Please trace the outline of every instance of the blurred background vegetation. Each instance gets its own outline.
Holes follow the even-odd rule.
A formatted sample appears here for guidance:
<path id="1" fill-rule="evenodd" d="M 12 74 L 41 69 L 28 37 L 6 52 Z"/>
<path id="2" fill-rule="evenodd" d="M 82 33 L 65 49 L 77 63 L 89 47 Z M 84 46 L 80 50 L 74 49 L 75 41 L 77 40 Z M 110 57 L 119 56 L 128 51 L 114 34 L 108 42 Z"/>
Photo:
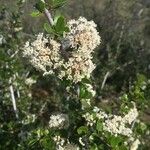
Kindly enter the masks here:
<path id="1" fill-rule="evenodd" d="M 102 39 L 102 43 L 99 48 L 96 49 L 94 60 L 97 65 L 92 78 L 94 82 L 94 86 L 97 92 L 96 101 L 102 107 L 108 106 L 113 107 L 118 107 L 120 96 L 127 93 L 130 95 L 132 100 L 139 104 L 138 107 L 143 111 L 142 118 L 147 124 L 148 127 L 150 124 L 150 113 L 149 109 L 150 101 L 150 0 L 68 0 L 67 6 L 61 8 L 61 12 L 64 13 L 67 19 L 76 18 L 83 16 L 89 20 L 93 20 L 98 25 L 97 28 L 100 33 Z M 45 19 L 42 15 L 40 18 L 32 18 L 30 14 L 34 8 L 35 0 L 0 0 L 0 129 L 0 149 L 11 149 L 11 146 L 17 149 L 14 145 L 19 143 L 18 134 L 22 131 L 27 131 L 34 129 L 41 119 L 45 125 L 52 110 L 59 109 L 59 102 L 61 95 L 57 95 L 58 87 L 53 85 L 58 83 L 53 79 L 44 77 L 31 67 L 26 60 L 21 58 L 21 49 L 26 40 L 33 39 L 35 34 L 43 31 L 43 26 Z M 19 118 L 24 118 L 31 113 L 37 114 L 38 118 L 36 124 L 22 127 L 16 118 L 19 113 Z M 16 113 L 14 113 L 13 107 L 11 99 L 13 99 L 11 91 L 14 93 L 17 106 Z M 28 77 L 30 77 L 37 80 L 31 87 L 25 83 Z M 145 138 L 148 142 L 148 137 Z M 13 138 L 16 140 L 9 140 Z M 23 139 L 21 144 L 23 144 Z"/>

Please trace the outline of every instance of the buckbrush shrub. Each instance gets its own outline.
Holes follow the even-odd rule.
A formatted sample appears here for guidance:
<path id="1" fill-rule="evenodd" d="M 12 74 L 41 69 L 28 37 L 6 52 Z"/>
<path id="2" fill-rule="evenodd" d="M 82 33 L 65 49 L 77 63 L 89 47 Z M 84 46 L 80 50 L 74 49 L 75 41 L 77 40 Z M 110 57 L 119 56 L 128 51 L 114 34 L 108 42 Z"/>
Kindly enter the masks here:
<path id="1" fill-rule="evenodd" d="M 44 31 L 35 35 L 33 39 L 28 39 L 22 47 L 22 52 L 23 59 L 28 60 L 27 65 L 30 65 L 36 69 L 37 73 L 43 75 L 48 85 L 51 78 L 54 78 L 54 83 L 50 84 L 56 86 L 54 89 L 58 94 L 60 99 L 59 104 L 56 109 L 48 111 L 49 107 L 47 103 L 48 95 L 46 90 L 41 92 L 46 100 L 43 102 L 37 116 L 35 109 L 29 113 L 24 113 L 21 115 L 25 115 L 24 119 L 18 119 L 18 124 L 19 130 L 16 131 L 19 138 L 21 138 L 21 142 L 17 145 L 19 149 L 26 149 L 61 150 L 112 150 L 137 150 L 144 142 L 141 135 L 145 133 L 147 126 L 139 119 L 140 113 L 139 108 L 136 104 L 134 97 L 143 96 L 142 89 L 135 86 L 137 93 L 135 91 L 124 95 L 119 99 L 121 104 L 119 110 L 107 110 L 97 105 L 96 106 L 97 93 L 92 75 L 92 73 L 96 67 L 96 64 L 93 59 L 95 50 L 102 42 L 100 34 L 97 30 L 96 22 L 87 20 L 85 17 L 81 17 L 67 21 L 63 15 L 58 15 L 55 11 L 67 2 L 64 0 L 39 0 L 35 5 L 36 10 L 31 13 L 31 17 L 37 17 L 44 14 L 48 22 L 44 24 Z M 29 89 L 37 83 L 36 79 L 30 77 L 25 80 L 25 84 Z M 18 32 L 23 29 L 20 27 L 14 31 Z M 35 105 L 38 103 L 38 97 L 37 95 Z M 0 43 L 4 40 L 1 36 Z M 146 89 L 146 85 L 144 83 L 144 89 Z M 31 98 L 33 94 L 29 94 Z M 44 121 L 45 118 L 49 120 Z M 45 117 L 43 120 L 40 118 Z M 44 112 L 45 109 L 47 113 Z"/>

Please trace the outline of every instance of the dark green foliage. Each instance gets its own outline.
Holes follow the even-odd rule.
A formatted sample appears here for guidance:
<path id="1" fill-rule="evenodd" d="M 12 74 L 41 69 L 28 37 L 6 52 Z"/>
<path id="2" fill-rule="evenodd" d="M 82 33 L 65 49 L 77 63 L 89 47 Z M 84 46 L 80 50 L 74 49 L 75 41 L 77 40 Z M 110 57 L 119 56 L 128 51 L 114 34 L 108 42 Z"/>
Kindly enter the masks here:
<path id="1" fill-rule="evenodd" d="M 46 4 L 41 0 L 39 0 L 36 4 L 35 6 L 37 10 L 41 12 L 41 14 L 44 10 L 46 6 Z"/>

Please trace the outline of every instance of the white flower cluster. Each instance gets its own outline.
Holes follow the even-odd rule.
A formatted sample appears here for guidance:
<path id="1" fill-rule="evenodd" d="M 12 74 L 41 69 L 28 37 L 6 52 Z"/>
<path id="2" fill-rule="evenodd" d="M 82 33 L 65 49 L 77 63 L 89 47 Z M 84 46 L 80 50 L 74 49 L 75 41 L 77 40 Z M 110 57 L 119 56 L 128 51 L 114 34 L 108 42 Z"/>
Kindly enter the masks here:
<path id="1" fill-rule="evenodd" d="M 60 57 L 59 51 L 60 47 L 60 44 L 55 41 L 56 40 L 50 39 L 49 39 L 43 36 L 43 33 L 39 33 L 41 34 L 38 34 L 36 40 L 31 43 L 31 46 L 29 42 L 26 42 L 23 53 L 23 56 L 29 59 L 30 63 L 37 69 L 44 72 L 44 74 L 54 74 L 54 70 L 58 69 L 63 63 L 61 58 Z"/>
<path id="2" fill-rule="evenodd" d="M 86 58 L 79 55 L 73 55 L 73 56 L 69 58 L 69 59 L 66 63 L 65 62 L 63 66 L 64 68 L 63 72 L 62 70 L 59 76 L 62 80 L 63 77 L 65 77 L 69 80 L 71 80 L 76 83 L 81 81 L 84 78 L 90 78 L 92 72 L 95 68 L 95 66 L 92 61 L 91 58 Z"/>
<path id="3" fill-rule="evenodd" d="M 88 127 L 89 126 L 93 126 L 96 122 L 96 120 L 93 115 L 88 112 L 82 116 L 86 119 Z"/>
<path id="4" fill-rule="evenodd" d="M 94 114 L 87 113 L 84 115 L 83 116 L 86 120 L 87 121 L 87 125 L 93 126 L 95 123 L 97 118 L 98 119 L 102 119 L 103 121 L 103 130 L 106 131 L 107 131 L 115 135 L 116 137 L 118 134 L 130 137 L 132 134 L 131 124 L 135 121 L 138 116 L 138 112 L 134 104 L 134 107 L 123 117 L 115 115 L 107 114 L 99 109 L 100 108 L 95 107 L 93 110 Z"/>
<path id="5" fill-rule="evenodd" d="M 67 38 L 70 42 L 71 47 L 78 51 L 80 53 L 84 55 L 84 54 L 88 55 L 86 54 L 90 55 L 93 50 L 99 45 L 101 40 L 99 34 L 96 29 L 97 25 L 92 21 L 87 21 L 87 19 L 83 17 L 81 17 L 77 20 L 71 20 L 68 22 L 68 26 L 70 30 L 70 32 L 66 34 L 65 38 Z"/>
<path id="6" fill-rule="evenodd" d="M 69 120 L 67 115 L 65 114 L 55 114 L 57 115 L 52 115 L 50 116 L 49 127 L 51 128 L 55 127 L 53 128 L 58 128 L 59 129 L 67 127 L 68 125 Z"/>
<path id="7" fill-rule="evenodd" d="M 56 150 L 79 150 L 79 147 L 75 145 L 70 143 L 69 140 L 63 138 L 57 135 L 58 136 L 53 137 L 53 139 L 56 144 Z"/>
<path id="8" fill-rule="evenodd" d="M 103 122 L 103 128 L 104 130 L 109 132 L 115 135 L 116 136 L 119 134 L 127 136 L 131 136 L 132 132 L 131 128 L 126 127 L 126 123 L 124 119 L 125 118 L 123 118 L 120 116 L 118 116 L 114 115 L 112 119 L 109 119 L 105 120 L 104 124 Z"/>
<path id="9" fill-rule="evenodd" d="M 80 81 L 84 78 L 90 78 L 90 76 L 92 72 L 95 68 L 95 66 L 92 61 L 92 53 L 97 46 L 99 45 L 101 40 L 99 34 L 96 29 L 96 24 L 92 21 L 87 21 L 85 18 L 81 17 L 77 20 L 71 20 L 68 22 L 68 26 L 70 30 L 70 32 L 69 32 L 64 35 L 64 39 L 68 39 L 71 51 L 65 51 L 70 54 L 69 55 L 67 59 L 68 60 L 64 59 L 62 54 L 61 47 L 62 45 L 53 39 L 49 39 L 43 36 L 43 34 L 39 34 L 36 39 L 36 40 L 29 44 L 29 42 L 26 42 L 23 53 L 23 56 L 29 59 L 30 63 L 37 69 L 44 72 L 44 75 L 49 74 L 53 74 L 57 71 L 57 76 L 61 79 L 65 77 L 69 80 L 71 80 L 76 83 Z"/>
<path id="10" fill-rule="evenodd" d="M 75 82 L 79 82 L 80 81 L 84 78 L 89 78 L 92 72 L 95 68 L 95 66 L 92 61 L 92 53 L 97 46 L 99 45 L 101 40 L 99 34 L 96 29 L 96 24 L 92 21 L 88 21 L 83 17 L 81 17 L 77 20 L 71 20 L 68 22 L 68 26 L 70 30 L 70 32 L 66 34 L 64 38 L 69 40 L 71 48 L 73 49 L 71 53 L 71 56 L 66 64 L 64 64 L 64 68 L 66 69 L 65 73 L 63 72 L 61 72 L 67 76 L 67 79 L 72 80 Z"/>

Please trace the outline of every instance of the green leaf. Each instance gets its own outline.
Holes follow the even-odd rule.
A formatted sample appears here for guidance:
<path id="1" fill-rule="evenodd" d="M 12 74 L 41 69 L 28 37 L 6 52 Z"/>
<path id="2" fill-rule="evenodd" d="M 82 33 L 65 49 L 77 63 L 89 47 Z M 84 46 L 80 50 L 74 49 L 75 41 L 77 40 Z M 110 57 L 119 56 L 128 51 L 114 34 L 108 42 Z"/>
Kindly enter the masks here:
<path id="1" fill-rule="evenodd" d="M 56 26 L 55 27 L 57 32 L 64 31 L 65 25 L 65 20 L 63 16 L 60 16 L 57 20 Z"/>
<path id="2" fill-rule="evenodd" d="M 37 2 L 35 6 L 38 11 L 43 12 L 46 6 L 44 2 L 41 0 L 39 0 L 38 4 Z"/>
<path id="3" fill-rule="evenodd" d="M 110 138 L 110 145 L 114 148 L 118 146 L 118 144 L 122 141 L 121 137 L 117 137 L 113 136 L 111 137 Z"/>
<path id="4" fill-rule="evenodd" d="M 65 19 L 62 15 L 59 14 L 55 16 L 54 19 L 54 25 L 53 26 L 57 35 L 58 33 L 61 37 L 62 36 L 64 32 L 69 32 L 69 28 L 67 27 Z"/>
<path id="5" fill-rule="evenodd" d="M 61 18 L 61 14 L 56 14 L 54 17 L 54 25 L 56 25 L 59 18 L 60 16 Z"/>
<path id="6" fill-rule="evenodd" d="M 86 126 L 82 126 L 77 129 L 78 134 L 86 134 L 88 132 L 88 128 Z"/>
<path id="7" fill-rule="evenodd" d="M 47 23 L 45 23 L 44 26 L 45 31 L 48 33 L 53 33 L 54 31 L 52 27 Z"/>
<path id="8" fill-rule="evenodd" d="M 103 130 L 103 126 L 102 121 L 98 120 L 96 126 L 97 131 L 102 131 Z"/>
<path id="9" fill-rule="evenodd" d="M 31 15 L 33 17 L 37 17 L 41 15 L 41 12 L 40 12 L 38 10 L 31 12 L 30 16 Z"/>
<path id="10" fill-rule="evenodd" d="M 79 97 L 85 99 L 91 99 L 93 97 L 91 92 L 88 91 L 86 86 L 83 84 L 80 85 L 80 90 Z"/>

